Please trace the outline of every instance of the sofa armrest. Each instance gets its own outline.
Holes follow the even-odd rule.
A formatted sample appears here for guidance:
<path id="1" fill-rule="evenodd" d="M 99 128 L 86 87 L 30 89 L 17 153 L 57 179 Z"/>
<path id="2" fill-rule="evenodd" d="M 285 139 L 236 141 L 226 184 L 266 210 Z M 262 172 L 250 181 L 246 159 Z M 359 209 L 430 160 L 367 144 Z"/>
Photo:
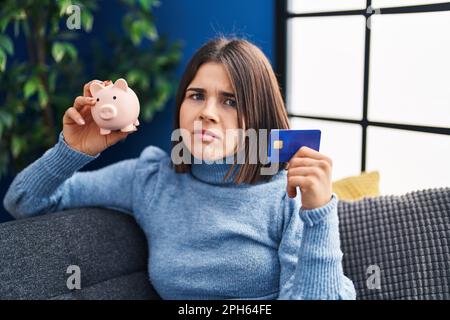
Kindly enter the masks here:
<path id="1" fill-rule="evenodd" d="M 0 224 L 0 286 L 0 299 L 158 299 L 159 297 L 150 284 L 147 271 L 147 245 L 145 236 L 132 217 L 112 210 L 99 208 L 79 208 Z M 70 265 L 78 266 L 80 270 L 81 289 L 68 289 L 67 280 L 73 272 L 66 273 Z"/>

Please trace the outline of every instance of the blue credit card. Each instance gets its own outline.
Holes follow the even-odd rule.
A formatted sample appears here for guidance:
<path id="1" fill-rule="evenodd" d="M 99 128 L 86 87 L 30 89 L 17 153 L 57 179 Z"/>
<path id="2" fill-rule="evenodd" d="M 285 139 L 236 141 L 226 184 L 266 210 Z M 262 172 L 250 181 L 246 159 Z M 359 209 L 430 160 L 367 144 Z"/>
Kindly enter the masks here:
<path id="1" fill-rule="evenodd" d="M 321 134 L 321 130 L 299 130 L 277 129 L 273 129 L 270 133 L 270 143 L 268 155 L 269 160 L 271 163 L 288 162 L 299 149 L 304 146 L 308 147 L 317 151 L 319 151 L 320 146 Z"/>

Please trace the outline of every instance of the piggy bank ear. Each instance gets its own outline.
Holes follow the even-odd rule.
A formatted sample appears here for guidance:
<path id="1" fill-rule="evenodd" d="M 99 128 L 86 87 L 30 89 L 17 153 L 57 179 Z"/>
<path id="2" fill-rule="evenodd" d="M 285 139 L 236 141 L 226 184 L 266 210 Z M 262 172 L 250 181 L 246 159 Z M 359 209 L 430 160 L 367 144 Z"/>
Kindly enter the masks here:
<path id="1" fill-rule="evenodd" d="M 93 81 L 90 85 L 89 89 L 90 89 L 91 94 L 94 95 L 99 91 L 105 88 L 103 85 L 97 82 Z"/>
<path id="2" fill-rule="evenodd" d="M 114 87 L 116 87 L 125 91 L 127 91 L 128 85 L 125 79 L 119 78 L 121 79 L 116 80 L 115 84 L 114 82 Z"/>

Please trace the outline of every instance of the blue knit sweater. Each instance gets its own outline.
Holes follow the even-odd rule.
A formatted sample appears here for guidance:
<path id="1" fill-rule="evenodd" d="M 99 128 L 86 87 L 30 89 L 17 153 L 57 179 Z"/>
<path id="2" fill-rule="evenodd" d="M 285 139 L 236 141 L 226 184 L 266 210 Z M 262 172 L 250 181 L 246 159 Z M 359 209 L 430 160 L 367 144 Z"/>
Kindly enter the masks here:
<path id="1" fill-rule="evenodd" d="M 177 174 L 171 166 L 170 157 L 162 150 L 153 146 L 146 147 L 138 158 L 121 161 L 98 170 L 86 172 L 76 172 L 99 155 L 91 156 L 75 150 L 67 145 L 61 131 L 57 144 L 17 175 L 4 198 L 4 206 L 16 219 L 78 207 L 97 206 L 115 209 L 133 216 L 147 237 L 149 250 L 148 270 L 151 283 L 163 299 L 355 299 L 355 290 L 353 284 L 343 273 L 339 234 L 336 195 L 323 207 L 310 210 L 301 209 L 301 195 L 291 200 L 286 193 L 286 171 L 282 170 L 268 182 L 262 182 L 255 185 L 235 185 L 230 179 L 222 181 L 229 168 L 229 164 L 193 164 L 191 173 Z"/>

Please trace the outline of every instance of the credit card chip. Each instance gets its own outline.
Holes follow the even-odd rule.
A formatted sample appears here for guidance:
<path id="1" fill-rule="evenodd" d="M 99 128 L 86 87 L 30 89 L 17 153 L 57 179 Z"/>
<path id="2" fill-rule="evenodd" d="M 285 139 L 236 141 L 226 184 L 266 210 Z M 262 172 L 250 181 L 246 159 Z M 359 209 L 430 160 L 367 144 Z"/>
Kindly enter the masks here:
<path id="1" fill-rule="evenodd" d="M 283 141 L 281 140 L 275 140 L 274 143 L 273 147 L 275 148 L 273 149 L 282 149 L 283 147 Z"/>

